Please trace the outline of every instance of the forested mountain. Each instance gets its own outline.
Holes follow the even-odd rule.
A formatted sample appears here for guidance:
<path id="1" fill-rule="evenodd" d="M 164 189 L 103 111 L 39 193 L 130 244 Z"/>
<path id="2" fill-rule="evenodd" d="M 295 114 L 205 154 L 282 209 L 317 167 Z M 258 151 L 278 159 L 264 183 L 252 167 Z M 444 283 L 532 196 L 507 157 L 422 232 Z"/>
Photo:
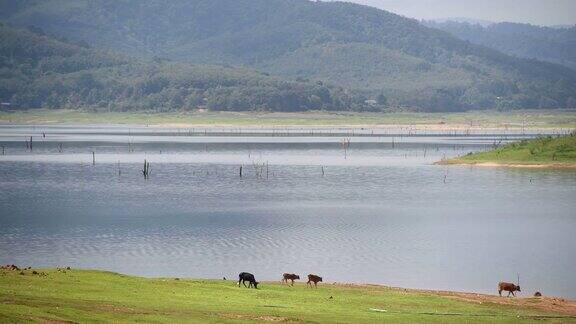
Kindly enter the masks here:
<path id="1" fill-rule="evenodd" d="M 423 21 L 424 25 L 446 31 L 459 38 L 475 44 L 481 45 L 492 48 L 507 54 L 525 58 L 531 58 L 563 65 L 572 69 L 576 70 L 576 26 L 562 28 L 544 27 L 527 24 L 513 23 L 497 23 L 484 26 L 462 22 L 447 21 L 443 22 Z"/>
<path id="2" fill-rule="evenodd" d="M 47 33 L 73 41 L 146 58 L 159 57 L 191 63 L 242 66 L 295 80 L 323 81 L 363 92 L 366 98 L 386 97 L 388 104 L 430 111 L 460 110 L 492 108 L 551 108 L 576 107 L 576 73 L 554 64 L 512 57 L 486 47 L 471 44 L 442 31 L 422 26 L 418 21 L 366 6 L 340 2 L 315 2 L 304 0 L 118 0 L 24 0 L 20 1 L 0 0 L 0 17 L 5 23 L 15 26 L 39 28 Z"/>
<path id="3" fill-rule="evenodd" d="M 381 109 L 378 105 L 365 105 L 363 97 L 354 97 L 340 88 L 329 87 L 319 83 L 288 81 L 266 75 L 254 70 L 171 62 L 160 60 L 134 59 L 126 56 L 99 51 L 62 41 L 37 33 L 0 26 L 0 99 L 17 108 L 91 108 L 105 110 L 132 110 L 141 109 L 161 111 L 205 107 L 215 110 L 263 110 L 286 111 L 318 110 Z"/>

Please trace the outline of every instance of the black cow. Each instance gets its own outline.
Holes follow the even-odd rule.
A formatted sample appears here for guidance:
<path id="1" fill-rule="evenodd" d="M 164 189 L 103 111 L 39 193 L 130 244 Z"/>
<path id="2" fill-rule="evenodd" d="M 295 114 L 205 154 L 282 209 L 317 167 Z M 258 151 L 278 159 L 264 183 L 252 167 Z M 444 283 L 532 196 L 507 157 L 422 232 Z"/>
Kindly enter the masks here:
<path id="1" fill-rule="evenodd" d="M 239 287 L 241 282 L 245 286 L 246 288 L 246 286 L 245 282 L 248 281 L 249 283 L 248 287 L 247 288 L 254 286 L 255 289 L 258 289 L 257 286 L 260 283 L 256 281 L 254 275 L 246 272 L 243 272 L 239 274 L 239 278 L 238 285 Z"/>

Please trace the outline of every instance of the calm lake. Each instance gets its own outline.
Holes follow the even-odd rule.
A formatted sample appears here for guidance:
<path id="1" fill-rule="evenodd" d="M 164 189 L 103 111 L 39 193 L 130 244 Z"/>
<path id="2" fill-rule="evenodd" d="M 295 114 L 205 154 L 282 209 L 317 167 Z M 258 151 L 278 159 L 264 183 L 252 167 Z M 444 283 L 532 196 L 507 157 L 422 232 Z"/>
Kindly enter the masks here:
<path id="1" fill-rule="evenodd" d="M 496 293 L 498 281 L 515 281 L 519 272 L 524 297 L 538 290 L 545 294 L 576 298 L 576 175 L 575 171 L 435 166 L 432 162 L 536 134 L 511 133 L 421 133 L 407 129 L 348 130 L 344 129 L 171 129 L 119 126 L 24 126 L 0 125 L 0 142 L 5 154 L 0 156 L 0 263 L 39 267 L 70 266 L 74 268 L 96 268 L 137 275 L 236 279 L 239 271 L 253 272 L 258 280 L 280 280 L 283 272 L 321 274 L 325 281 L 375 283 L 405 287 Z M 141 175 L 144 159 L 151 163 L 149 180 Z M 29 137 L 33 135 L 32 150 L 27 149 Z M 346 151 L 341 141 L 351 140 Z"/>

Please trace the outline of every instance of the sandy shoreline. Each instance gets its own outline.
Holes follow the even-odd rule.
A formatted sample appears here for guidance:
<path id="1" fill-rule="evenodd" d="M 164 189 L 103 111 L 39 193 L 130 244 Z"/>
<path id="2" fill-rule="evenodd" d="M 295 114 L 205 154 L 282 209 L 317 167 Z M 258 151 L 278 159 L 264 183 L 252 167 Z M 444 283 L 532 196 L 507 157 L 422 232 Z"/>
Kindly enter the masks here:
<path id="1" fill-rule="evenodd" d="M 56 121 L 50 121 L 23 123 L 15 123 L 0 121 L 0 126 L 82 126 L 92 127 L 101 126 L 136 127 L 156 129 L 201 130 L 220 130 L 228 132 L 236 131 L 240 132 L 259 131 L 299 131 L 308 132 L 317 130 L 322 131 L 338 130 L 367 132 L 372 131 L 400 131 L 407 135 L 420 135 L 430 133 L 449 135 L 478 135 L 495 133 L 517 135 L 528 134 L 567 134 L 576 129 L 572 128 L 531 126 L 523 127 L 519 125 L 490 125 L 482 126 L 476 125 L 472 126 L 464 124 L 404 124 L 400 123 L 384 124 L 282 124 L 237 124 L 215 123 L 206 124 L 180 123 L 153 123 L 149 124 L 141 123 L 64 123 Z"/>

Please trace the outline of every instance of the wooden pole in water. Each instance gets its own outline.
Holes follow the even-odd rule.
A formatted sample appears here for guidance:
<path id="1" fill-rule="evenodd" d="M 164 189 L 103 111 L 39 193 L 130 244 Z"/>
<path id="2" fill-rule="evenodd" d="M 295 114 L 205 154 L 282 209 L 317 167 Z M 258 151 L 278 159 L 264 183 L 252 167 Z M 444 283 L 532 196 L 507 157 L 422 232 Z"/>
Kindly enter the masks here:
<path id="1" fill-rule="evenodd" d="M 242 164 L 239 169 L 239 177 L 242 178 L 242 168 L 243 170 Z"/>
<path id="2" fill-rule="evenodd" d="M 93 160 L 93 165 L 95 165 L 95 153 L 93 150 L 92 154 Z"/>
<path id="3" fill-rule="evenodd" d="M 5 155 L 5 148 L 6 147 L 2 146 L 2 155 Z"/>
<path id="4" fill-rule="evenodd" d="M 322 177 L 326 176 L 325 175 L 324 167 L 322 165 L 321 169 L 322 173 Z"/>

